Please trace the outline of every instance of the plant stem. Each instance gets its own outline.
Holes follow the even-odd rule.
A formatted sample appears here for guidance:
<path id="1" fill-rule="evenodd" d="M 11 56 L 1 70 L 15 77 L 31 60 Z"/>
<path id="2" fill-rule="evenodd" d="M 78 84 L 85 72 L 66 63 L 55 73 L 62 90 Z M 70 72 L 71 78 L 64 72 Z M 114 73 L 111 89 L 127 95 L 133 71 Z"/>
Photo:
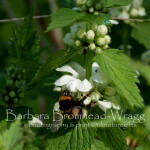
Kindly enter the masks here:
<path id="1" fill-rule="evenodd" d="M 88 79 L 91 77 L 92 69 L 92 64 L 93 56 L 94 58 L 93 52 L 88 50 L 87 52 L 86 50 L 85 59 L 85 63 L 86 75 L 86 79 L 90 80 Z"/>

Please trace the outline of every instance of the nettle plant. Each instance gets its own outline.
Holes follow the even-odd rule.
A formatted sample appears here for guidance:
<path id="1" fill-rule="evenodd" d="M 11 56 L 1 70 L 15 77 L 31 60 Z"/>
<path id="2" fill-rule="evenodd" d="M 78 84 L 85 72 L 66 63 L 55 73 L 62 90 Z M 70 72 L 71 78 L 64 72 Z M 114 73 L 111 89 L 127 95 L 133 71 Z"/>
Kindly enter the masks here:
<path id="1" fill-rule="evenodd" d="M 1 110 L 4 113 L 5 108 L 13 108 L 17 115 L 25 113 L 28 108 L 21 103 L 28 98 L 28 94 L 32 90 L 44 85 L 49 78 L 49 85 L 53 84 L 53 91 L 50 93 L 59 92 L 61 98 L 55 100 L 55 104 L 51 102 L 51 108 L 54 107 L 54 115 L 51 113 L 55 118 L 51 124 L 50 130 L 42 128 L 36 130 L 28 129 L 29 125 L 37 124 L 44 125 L 41 121 L 35 118 L 29 122 L 25 121 L 21 123 L 19 119 L 15 122 L 11 124 L 9 129 L 7 129 L 7 121 L 1 121 L 0 125 L 5 127 L 6 131 L 0 134 L 0 149 L 5 150 L 39 149 L 54 150 L 94 150 L 98 149 L 113 150 L 123 150 L 127 149 L 126 137 L 123 130 L 119 127 L 101 127 L 100 124 L 105 124 L 109 125 L 115 121 L 111 118 L 104 119 L 98 118 L 97 114 L 101 117 L 105 112 L 109 113 L 124 110 L 129 110 L 131 111 L 144 106 L 140 91 L 137 85 L 139 82 L 138 78 L 139 74 L 137 70 L 141 70 L 137 67 L 137 63 L 131 61 L 126 52 L 127 45 L 125 45 L 123 50 L 112 48 L 111 43 L 112 40 L 110 34 L 112 26 L 112 22 L 110 12 L 115 7 L 120 7 L 119 10 L 127 8 L 123 6 L 129 6 L 131 16 L 136 17 L 134 8 L 135 4 L 132 0 L 76 0 L 76 8 L 71 9 L 67 8 L 60 9 L 55 13 L 51 15 L 51 21 L 47 31 L 59 28 L 64 28 L 68 31 L 65 35 L 63 40 L 67 48 L 58 52 L 50 54 L 45 63 L 40 64 L 39 59 L 43 49 L 39 47 L 39 41 L 34 28 L 34 22 L 31 15 L 25 19 L 23 25 L 13 31 L 13 37 L 9 42 L 9 50 L 11 66 L 7 66 L 7 69 L 2 71 L 0 75 L 0 98 Z M 141 26 L 149 27 L 145 22 L 141 24 L 134 24 L 133 28 L 132 37 L 149 48 L 149 43 L 139 37 L 135 36 L 135 33 L 142 35 L 144 34 L 140 29 Z M 145 15 L 144 8 L 138 7 L 140 17 Z M 125 123 L 117 120 L 117 124 Z M 55 81 L 52 79 L 55 73 Z M 0 119 L 5 120 L 4 115 Z M 62 115 L 64 119 L 60 118 Z M 134 64 L 135 68 L 131 65 Z M 11 145 L 11 141 L 14 141 Z"/>

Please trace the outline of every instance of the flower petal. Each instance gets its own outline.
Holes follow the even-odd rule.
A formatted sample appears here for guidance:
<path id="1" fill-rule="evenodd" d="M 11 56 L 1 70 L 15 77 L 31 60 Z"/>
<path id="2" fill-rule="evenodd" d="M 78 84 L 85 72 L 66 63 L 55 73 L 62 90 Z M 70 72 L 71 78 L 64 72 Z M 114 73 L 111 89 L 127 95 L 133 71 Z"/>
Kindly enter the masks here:
<path id="1" fill-rule="evenodd" d="M 98 71 L 99 70 L 99 66 L 95 61 L 92 65 L 92 71 L 93 73 Z"/>
<path id="2" fill-rule="evenodd" d="M 108 82 L 108 81 L 107 77 L 106 77 L 100 73 L 93 73 L 92 77 L 93 81 L 99 83 L 103 84 L 107 84 Z"/>
<path id="3" fill-rule="evenodd" d="M 91 97 L 87 97 L 84 101 L 84 103 L 83 101 L 84 105 L 86 105 L 90 104 L 91 100 Z"/>
<path id="4" fill-rule="evenodd" d="M 34 127 L 38 127 L 36 126 L 40 127 L 44 124 L 43 123 L 40 119 L 33 117 L 33 118 L 30 122 L 29 120 L 29 125 Z"/>
<path id="5" fill-rule="evenodd" d="M 75 80 L 75 78 L 69 75 L 65 75 L 63 76 L 57 80 L 55 81 L 55 85 L 58 86 L 63 86 L 67 84 L 71 81 Z"/>
<path id="6" fill-rule="evenodd" d="M 81 80 L 77 79 L 74 80 L 70 82 L 66 85 L 68 89 L 72 92 L 77 92 L 77 88 L 79 83 L 81 83 Z"/>
<path id="7" fill-rule="evenodd" d="M 54 109 L 55 111 L 59 111 L 59 106 L 60 108 L 59 103 L 58 101 L 56 104 L 55 102 Z"/>
<path id="8" fill-rule="evenodd" d="M 85 72 L 85 70 L 82 66 L 75 62 L 72 62 L 68 64 L 71 66 L 75 71 L 76 69 L 76 71 L 79 75 L 79 79 L 83 80 L 85 77 L 86 70 Z"/>
<path id="9" fill-rule="evenodd" d="M 92 86 L 90 82 L 86 79 L 83 80 L 83 81 L 79 83 L 77 88 L 78 88 L 79 91 L 84 92 L 89 92 L 92 88 Z"/>
<path id="10" fill-rule="evenodd" d="M 72 74 L 74 77 L 78 77 L 78 73 L 71 67 L 69 65 L 65 65 L 65 66 L 60 67 L 62 68 L 57 68 L 56 71 L 64 72 L 68 72 Z"/>

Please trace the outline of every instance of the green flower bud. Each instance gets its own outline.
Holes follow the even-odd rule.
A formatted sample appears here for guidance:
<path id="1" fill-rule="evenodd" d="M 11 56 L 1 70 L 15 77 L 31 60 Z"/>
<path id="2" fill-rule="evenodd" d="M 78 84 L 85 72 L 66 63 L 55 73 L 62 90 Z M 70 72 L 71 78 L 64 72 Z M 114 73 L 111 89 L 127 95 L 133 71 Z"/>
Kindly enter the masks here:
<path id="1" fill-rule="evenodd" d="M 92 7 L 90 7 L 89 10 L 90 13 L 94 13 L 94 8 Z"/>
<path id="2" fill-rule="evenodd" d="M 24 98 L 24 93 L 22 92 L 18 94 L 18 97 L 22 98 L 23 96 Z"/>
<path id="3" fill-rule="evenodd" d="M 7 103 L 9 100 L 9 96 L 5 96 L 4 99 Z"/>
<path id="4" fill-rule="evenodd" d="M 87 40 L 92 41 L 94 40 L 95 34 L 93 30 L 89 30 L 86 35 Z"/>
<path id="5" fill-rule="evenodd" d="M 138 17 L 139 14 L 137 9 L 136 8 L 132 8 L 130 12 L 130 15 L 133 17 Z"/>
<path id="6" fill-rule="evenodd" d="M 95 51 L 97 54 L 101 54 L 102 53 L 102 49 L 100 47 L 96 47 Z"/>
<path id="7" fill-rule="evenodd" d="M 110 44 L 111 42 L 111 37 L 107 35 L 104 36 L 104 37 L 106 44 Z"/>
<path id="8" fill-rule="evenodd" d="M 14 103 L 18 103 L 19 99 L 18 98 L 14 98 L 13 101 Z"/>
<path id="9" fill-rule="evenodd" d="M 107 50 L 109 46 L 108 45 L 108 44 L 104 45 L 103 47 L 104 51 L 106 48 Z"/>
<path id="10" fill-rule="evenodd" d="M 79 47 L 82 45 L 82 44 L 80 40 L 76 40 L 75 43 L 76 46 Z"/>
<path id="11" fill-rule="evenodd" d="M 100 46 L 104 46 L 105 44 L 106 43 L 104 38 L 98 38 L 97 40 L 97 44 Z"/>
<path id="12" fill-rule="evenodd" d="M 95 10 L 94 15 L 98 15 L 100 14 L 96 11 Z"/>
<path id="13" fill-rule="evenodd" d="M 96 47 L 94 43 L 91 43 L 89 46 L 90 51 L 91 50 L 94 50 Z"/>
<path id="14" fill-rule="evenodd" d="M 80 5 L 84 4 L 83 3 L 82 4 L 83 0 L 76 0 L 76 4 L 80 6 Z"/>
<path id="15" fill-rule="evenodd" d="M 86 34 L 85 30 L 81 29 L 77 32 L 77 36 L 81 39 L 84 39 L 86 35 Z"/>
<path id="16" fill-rule="evenodd" d="M 110 96 L 108 97 L 113 96 L 116 94 L 116 90 L 112 87 L 108 86 L 105 88 L 104 95 L 106 96 Z"/>
<path id="17" fill-rule="evenodd" d="M 87 6 L 86 5 L 82 5 L 82 9 L 83 11 L 87 11 Z"/>
<path id="18" fill-rule="evenodd" d="M 14 98 L 16 95 L 14 91 L 10 91 L 12 92 L 9 92 L 9 96 L 12 98 Z"/>
<path id="19" fill-rule="evenodd" d="M 99 3 L 98 2 L 95 6 L 96 11 L 97 10 L 100 10 L 101 8 L 101 4 Z"/>
<path id="20" fill-rule="evenodd" d="M 91 7 L 93 3 L 92 4 L 92 0 L 88 0 L 86 4 L 88 6 L 86 7 Z"/>
<path id="21" fill-rule="evenodd" d="M 103 25 L 99 25 L 97 29 L 97 35 L 100 36 L 100 35 L 103 36 L 107 34 L 108 32 L 107 26 Z"/>

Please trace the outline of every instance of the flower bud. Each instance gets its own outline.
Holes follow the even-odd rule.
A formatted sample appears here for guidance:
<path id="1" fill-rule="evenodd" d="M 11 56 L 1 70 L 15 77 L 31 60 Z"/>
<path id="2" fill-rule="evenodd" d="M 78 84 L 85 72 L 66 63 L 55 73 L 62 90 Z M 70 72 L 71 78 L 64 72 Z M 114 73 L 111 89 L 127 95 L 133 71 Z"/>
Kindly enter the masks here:
<path id="1" fill-rule="evenodd" d="M 9 101 L 9 97 L 7 96 L 5 96 L 4 99 L 6 102 Z"/>
<path id="2" fill-rule="evenodd" d="M 89 46 L 90 51 L 91 50 L 94 50 L 96 47 L 94 43 L 91 43 Z"/>
<path id="3" fill-rule="evenodd" d="M 16 92 L 13 91 L 9 92 L 9 96 L 12 98 L 14 98 L 16 94 L 14 93 Z"/>
<path id="4" fill-rule="evenodd" d="M 86 34 L 85 30 L 81 29 L 77 32 L 77 36 L 81 39 L 84 39 L 86 35 Z"/>
<path id="5" fill-rule="evenodd" d="M 132 8 L 130 12 L 130 15 L 133 17 L 138 17 L 138 10 L 134 8 Z"/>
<path id="6" fill-rule="evenodd" d="M 96 50 L 95 50 L 97 54 L 98 54 L 102 53 L 102 49 L 100 47 L 96 47 Z"/>
<path id="7" fill-rule="evenodd" d="M 98 36 L 102 35 L 103 36 L 107 34 L 108 32 L 107 26 L 103 25 L 99 25 L 97 29 L 97 34 Z"/>
<path id="8" fill-rule="evenodd" d="M 100 46 L 106 45 L 104 44 L 106 43 L 104 38 L 98 38 L 97 40 L 97 44 Z"/>
<path id="9" fill-rule="evenodd" d="M 99 3 L 98 2 L 95 6 L 96 11 L 97 10 L 100 10 L 101 8 L 101 4 Z"/>
<path id="10" fill-rule="evenodd" d="M 116 94 L 116 90 L 112 87 L 108 86 L 105 88 L 104 95 L 107 96 L 114 96 Z"/>
<path id="11" fill-rule="evenodd" d="M 93 92 L 91 95 L 91 97 L 92 101 L 97 102 L 101 97 L 100 93 L 98 92 Z"/>
<path id="12" fill-rule="evenodd" d="M 96 11 L 95 10 L 94 15 L 98 15 L 100 14 Z"/>
<path id="13" fill-rule="evenodd" d="M 139 17 L 140 16 L 142 17 L 146 15 L 146 12 L 144 7 L 140 7 L 138 10 Z"/>
<path id="14" fill-rule="evenodd" d="M 89 10 L 90 13 L 94 13 L 94 8 L 92 7 L 90 7 Z"/>
<path id="15" fill-rule="evenodd" d="M 80 6 L 81 5 L 83 5 L 83 0 L 76 0 L 76 4 Z"/>
<path id="16" fill-rule="evenodd" d="M 111 37 L 107 35 L 104 36 L 104 37 L 106 44 L 110 44 L 111 42 Z"/>
<path id="17" fill-rule="evenodd" d="M 86 4 L 88 6 L 86 7 L 91 7 L 92 5 L 92 0 L 88 0 Z"/>
<path id="18" fill-rule="evenodd" d="M 92 41 L 94 40 L 95 34 L 93 30 L 89 30 L 86 35 L 87 40 Z"/>
<path id="19" fill-rule="evenodd" d="M 82 5 L 82 9 L 83 11 L 87 11 L 87 6 L 86 5 Z"/>
<path id="20" fill-rule="evenodd" d="M 80 40 L 76 40 L 75 43 L 76 46 L 79 47 L 82 45 L 82 44 Z"/>
<path id="21" fill-rule="evenodd" d="M 108 45 L 108 44 L 104 45 L 103 47 L 104 51 L 106 48 L 107 50 L 109 46 Z"/>

